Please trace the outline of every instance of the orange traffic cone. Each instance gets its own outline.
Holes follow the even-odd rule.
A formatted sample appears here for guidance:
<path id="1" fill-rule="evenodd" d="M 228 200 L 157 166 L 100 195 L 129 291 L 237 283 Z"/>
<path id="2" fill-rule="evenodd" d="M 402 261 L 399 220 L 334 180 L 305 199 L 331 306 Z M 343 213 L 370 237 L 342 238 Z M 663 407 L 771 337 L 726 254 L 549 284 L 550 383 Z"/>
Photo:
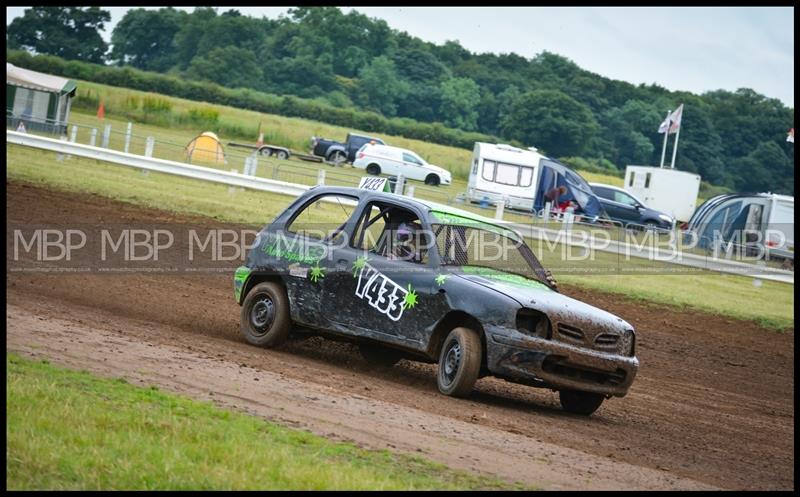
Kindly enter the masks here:
<path id="1" fill-rule="evenodd" d="M 99 105 L 97 113 L 97 117 L 102 120 L 104 119 L 105 113 L 104 104 L 101 98 Z"/>

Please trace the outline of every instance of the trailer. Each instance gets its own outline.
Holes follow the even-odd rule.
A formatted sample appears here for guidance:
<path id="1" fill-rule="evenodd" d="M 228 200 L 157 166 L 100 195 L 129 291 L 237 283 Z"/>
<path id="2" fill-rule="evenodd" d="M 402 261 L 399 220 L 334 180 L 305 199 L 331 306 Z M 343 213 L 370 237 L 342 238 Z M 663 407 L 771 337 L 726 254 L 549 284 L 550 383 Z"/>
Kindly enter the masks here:
<path id="1" fill-rule="evenodd" d="M 700 175 L 693 173 L 667 168 L 649 166 L 627 165 L 623 189 L 643 201 L 648 207 L 668 214 L 680 221 L 688 221 L 694 213 L 701 180 Z"/>
<path id="2" fill-rule="evenodd" d="M 476 142 L 474 146 L 472 161 L 468 182 L 467 197 L 472 202 L 496 203 L 503 202 L 507 208 L 531 211 L 533 205 L 540 163 L 545 156 L 540 154 L 532 147 L 526 150 L 504 144 L 495 144 Z"/>
<path id="3" fill-rule="evenodd" d="M 266 157 L 274 157 L 278 159 L 285 160 L 292 156 L 296 157 L 303 160 L 317 162 L 322 162 L 322 158 L 313 155 L 301 153 L 276 145 L 266 144 L 259 146 L 229 142 L 228 145 L 233 147 L 244 148 L 256 151 L 260 155 Z"/>
<path id="4" fill-rule="evenodd" d="M 505 144 L 495 144 L 475 142 L 468 184 L 467 195 L 468 200 L 474 203 L 504 204 L 505 208 L 522 210 L 540 213 L 546 210 L 545 194 L 554 188 L 563 186 L 567 192 L 559 197 L 561 201 L 572 200 L 587 219 L 596 220 L 601 216 L 607 217 L 599 201 L 588 183 L 578 174 L 561 162 L 538 153 L 535 147 L 522 149 Z"/>

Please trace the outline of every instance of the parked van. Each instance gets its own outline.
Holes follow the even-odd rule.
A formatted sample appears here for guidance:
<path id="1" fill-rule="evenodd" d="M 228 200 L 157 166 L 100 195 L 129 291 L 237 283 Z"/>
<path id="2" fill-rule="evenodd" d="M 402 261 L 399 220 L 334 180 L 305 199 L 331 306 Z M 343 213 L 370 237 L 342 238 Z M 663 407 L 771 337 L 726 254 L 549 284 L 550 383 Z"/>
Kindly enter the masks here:
<path id="1" fill-rule="evenodd" d="M 441 184 L 448 185 L 452 183 L 452 177 L 450 172 L 440 167 L 428 163 L 417 154 L 409 150 L 391 146 L 378 144 L 365 144 L 356 154 L 353 166 L 357 168 L 366 169 L 367 173 L 373 175 L 387 174 L 392 175 L 402 175 L 406 178 L 423 181 L 428 185 L 437 186 Z"/>

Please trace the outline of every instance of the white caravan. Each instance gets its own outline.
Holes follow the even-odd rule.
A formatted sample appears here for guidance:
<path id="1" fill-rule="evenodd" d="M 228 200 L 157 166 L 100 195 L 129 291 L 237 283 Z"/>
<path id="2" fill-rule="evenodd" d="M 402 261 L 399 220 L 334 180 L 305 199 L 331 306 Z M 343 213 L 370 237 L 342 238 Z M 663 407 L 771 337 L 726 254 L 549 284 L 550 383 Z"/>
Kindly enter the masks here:
<path id="1" fill-rule="evenodd" d="M 667 168 L 645 166 L 627 165 L 624 183 L 624 189 L 644 202 L 648 207 L 668 214 L 679 221 L 688 221 L 695 211 L 701 178 L 698 174 Z"/>
<path id="2" fill-rule="evenodd" d="M 531 211 L 538 181 L 541 160 L 546 157 L 538 153 L 535 148 L 524 150 L 510 145 L 475 142 L 468 184 L 467 196 L 470 201 L 477 202 L 484 200 L 491 204 L 503 202 L 506 207 Z"/>

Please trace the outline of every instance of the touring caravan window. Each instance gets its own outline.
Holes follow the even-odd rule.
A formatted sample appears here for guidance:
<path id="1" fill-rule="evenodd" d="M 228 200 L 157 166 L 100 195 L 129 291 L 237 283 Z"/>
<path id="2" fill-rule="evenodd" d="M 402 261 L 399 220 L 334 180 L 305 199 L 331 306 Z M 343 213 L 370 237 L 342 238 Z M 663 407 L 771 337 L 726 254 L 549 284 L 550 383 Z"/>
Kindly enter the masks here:
<path id="1" fill-rule="evenodd" d="M 645 185 L 644 186 L 645 188 L 649 188 L 651 176 L 651 173 L 646 173 Z"/>
<path id="2" fill-rule="evenodd" d="M 502 163 L 497 163 L 495 181 L 498 183 L 513 186 L 518 185 L 519 168 L 520 167 Z"/>
<path id="3" fill-rule="evenodd" d="M 473 164 L 473 168 L 472 173 L 475 174 L 477 173 L 478 163 L 478 159 L 474 159 Z"/>
<path id="4" fill-rule="evenodd" d="M 526 167 L 520 167 L 520 186 L 529 186 L 532 184 L 533 174 L 533 169 Z"/>
<path id="5" fill-rule="evenodd" d="M 514 186 L 528 187 L 532 185 L 534 168 L 504 163 L 499 163 L 494 161 L 484 160 L 484 166 L 482 175 L 483 179 L 505 185 Z"/>
<path id="6" fill-rule="evenodd" d="M 484 163 L 482 176 L 484 180 L 490 181 L 494 181 L 495 166 L 495 162 L 493 161 L 484 160 Z"/>
<path id="7" fill-rule="evenodd" d="M 630 179 L 629 182 L 629 186 L 631 186 L 632 187 L 634 183 L 635 172 L 631 171 Z"/>

